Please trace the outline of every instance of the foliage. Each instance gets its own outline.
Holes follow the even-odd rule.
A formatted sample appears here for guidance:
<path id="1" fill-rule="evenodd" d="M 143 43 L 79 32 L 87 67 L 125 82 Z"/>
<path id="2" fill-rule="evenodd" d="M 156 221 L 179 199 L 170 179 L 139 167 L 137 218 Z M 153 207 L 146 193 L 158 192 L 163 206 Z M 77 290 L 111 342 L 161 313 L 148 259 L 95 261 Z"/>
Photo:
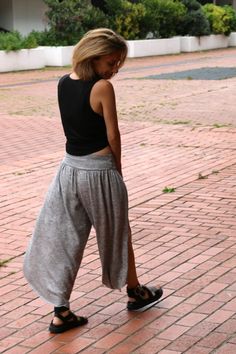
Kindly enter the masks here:
<path id="1" fill-rule="evenodd" d="M 133 3 L 127 0 L 106 0 L 105 6 L 105 10 L 107 15 L 109 19 L 109 26 L 115 31 L 124 37 L 125 39 L 130 40 L 139 38 L 140 30 L 140 24 L 145 15 L 146 11 L 144 5 L 140 3 L 139 4 Z"/>
<path id="2" fill-rule="evenodd" d="M 221 7 L 208 3 L 201 7 L 201 4 L 207 1 L 187 0 L 103 0 L 102 12 L 98 7 L 92 6 L 91 1 L 87 0 L 44 0 L 48 7 L 47 15 L 48 17 L 48 29 L 42 32 L 32 31 L 28 36 L 24 37 L 17 31 L 9 32 L 0 32 L 0 50 L 10 51 L 25 48 L 33 48 L 39 45 L 44 46 L 73 45 L 81 38 L 84 33 L 91 29 L 101 27 L 110 27 L 123 36 L 126 40 L 150 38 L 167 38 L 176 35 L 189 35 L 196 36 L 207 35 L 211 33 L 228 35 L 231 31 L 236 31 L 236 13 L 232 6 L 226 5 Z"/>
<path id="3" fill-rule="evenodd" d="M 236 13 L 235 9 L 232 6 L 226 5 L 222 7 L 224 8 L 223 9 L 227 12 L 226 13 L 229 18 L 230 33 L 231 32 L 232 32 L 236 31 Z"/>
<path id="4" fill-rule="evenodd" d="M 235 30 L 236 26 L 236 14 L 232 7 L 228 6 L 222 6 L 224 7 L 217 6 L 213 4 L 207 4 L 203 6 L 203 10 L 210 24 L 211 30 L 212 33 L 217 34 L 222 34 L 229 35 L 232 30 Z"/>
<path id="5" fill-rule="evenodd" d="M 182 3 L 178 0 L 140 0 L 146 8 L 146 14 L 141 24 L 142 29 L 141 34 L 142 39 L 147 37 L 145 36 L 150 35 L 154 38 L 167 38 L 176 35 L 176 29 L 182 18 L 186 13 L 186 9 Z"/>
<path id="6" fill-rule="evenodd" d="M 46 13 L 50 30 L 47 33 L 48 38 L 52 41 L 57 42 L 57 45 L 72 45 L 78 42 L 78 41 L 88 29 L 90 29 L 107 25 L 107 20 L 104 13 L 100 10 L 92 6 L 90 1 L 86 0 L 62 0 L 64 1 L 56 0 L 44 0 L 49 9 Z"/>
<path id="7" fill-rule="evenodd" d="M 209 1 L 210 0 L 198 0 L 198 2 L 202 5 L 204 5 L 208 3 L 213 3 L 213 0 Z"/>
<path id="8" fill-rule="evenodd" d="M 5 32 L 7 33 L 1 32 L 0 35 L 0 50 L 7 50 L 5 51 L 17 50 L 21 49 L 21 42 L 22 38 L 19 32 L 15 31 L 13 32 Z"/>
<path id="9" fill-rule="evenodd" d="M 185 6 L 187 10 L 185 16 L 182 18 L 177 30 L 178 34 L 181 35 L 187 35 L 196 36 L 209 35 L 210 33 L 210 26 L 209 22 L 204 13 L 201 6 L 198 1 L 194 0 L 182 0 L 183 5 Z"/>
<path id="10" fill-rule="evenodd" d="M 164 193 L 172 193 L 176 191 L 176 189 L 172 187 L 167 187 L 167 186 L 161 191 Z"/>
<path id="11" fill-rule="evenodd" d="M 61 42 L 59 41 L 58 40 L 53 31 L 49 30 L 39 31 L 35 31 L 34 29 L 29 35 L 33 37 L 37 43 L 38 46 L 56 46 L 60 45 Z"/>
<path id="12" fill-rule="evenodd" d="M 18 31 L 15 31 L 11 32 L 0 32 L 0 50 L 10 51 L 15 50 L 13 51 L 19 50 L 24 48 L 27 49 L 33 48 L 37 47 L 37 43 L 35 39 L 30 35 L 23 37 Z"/>
<path id="13" fill-rule="evenodd" d="M 84 32 L 86 32 L 90 30 L 95 28 L 108 27 L 108 23 L 109 23 L 108 19 L 104 14 L 102 11 L 97 8 L 90 5 L 91 6 L 86 7 L 86 11 L 84 11 L 82 23 L 83 28 Z"/>
<path id="14" fill-rule="evenodd" d="M 201 9 L 201 5 L 200 5 L 199 1 L 195 0 L 181 0 L 181 1 L 185 6 L 188 10 L 189 11 L 196 11 L 200 9 Z"/>
<path id="15" fill-rule="evenodd" d="M 37 41 L 35 37 L 31 32 L 29 35 L 23 38 L 22 43 L 23 48 L 34 48 L 38 46 L 38 45 Z"/>

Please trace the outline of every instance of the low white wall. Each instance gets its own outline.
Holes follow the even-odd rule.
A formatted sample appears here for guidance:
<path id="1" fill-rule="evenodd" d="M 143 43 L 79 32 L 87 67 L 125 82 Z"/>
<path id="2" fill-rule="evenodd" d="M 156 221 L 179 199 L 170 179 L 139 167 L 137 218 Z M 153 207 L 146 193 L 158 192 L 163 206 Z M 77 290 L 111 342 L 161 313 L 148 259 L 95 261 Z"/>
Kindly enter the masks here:
<path id="1" fill-rule="evenodd" d="M 229 37 L 229 46 L 231 47 L 232 46 L 236 46 L 236 32 L 232 32 Z"/>
<path id="2" fill-rule="evenodd" d="M 236 46 L 236 31 L 228 37 L 221 35 L 204 36 L 199 38 L 190 36 L 182 37 L 176 37 L 165 39 L 155 39 L 143 40 L 127 41 L 128 45 L 128 58 L 151 56 L 174 54 L 182 52 L 190 52 L 220 48 L 225 48 L 229 46 Z M 42 68 L 46 66 L 64 66 L 71 65 L 72 54 L 74 46 L 60 47 L 40 47 L 33 49 L 23 49 L 19 51 L 9 51 L 11 52 L 0 51 L 0 72 L 34 69 Z"/>
<path id="3" fill-rule="evenodd" d="M 180 53 L 180 37 L 171 37 L 173 38 L 163 39 L 159 39 L 137 40 L 131 40 L 127 41 L 128 45 L 128 57 L 131 58 L 138 57 L 153 56 L 158 55 L 173 54 Z"/>
<path id="4" fill-rule="evenodd" d="M 225 48 L 229 46 L 229 37 L 222 35 L 210 35 L 208 36 L 195 37 L 193 36 L 186 36 L 180 37 L 180 41 L 182 43 L 180 44 L 181 52 L 191 52 L 221 48 Z"/>
<path id="5" fill-rule="evenodd" d="M 16 71 L 21 70 L 39 69 L 45 67 L 44 49 L 40 48 L 36 48 L 34 49 L 23 49 L 19 51 L 9 51 L 11 52 L 0 51 L 0 72 Z"/>
<path id="6" fill-rule="evenodd" d="M 39 47 L 44 49 L 45 61 L 45 66 L 63 66 L 70 65 L 71 63 L 73 50 L 74 46 L 48 47 L 44 46 L 46 47 Z"/>

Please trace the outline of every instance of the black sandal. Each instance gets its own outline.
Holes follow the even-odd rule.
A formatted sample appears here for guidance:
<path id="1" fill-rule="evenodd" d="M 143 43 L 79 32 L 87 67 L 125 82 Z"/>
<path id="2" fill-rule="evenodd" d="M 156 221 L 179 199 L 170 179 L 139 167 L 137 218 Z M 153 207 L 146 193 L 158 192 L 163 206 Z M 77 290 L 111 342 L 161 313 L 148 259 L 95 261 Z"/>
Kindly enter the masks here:
<path id="1" fill-rule="evenodd" d="M 134 298 L 136 300 L 134 301 L 128 301 L 127 305 L 127 309 L 131 311 L 143 311 L 155 305 L 162 296 L 163 292 L 162 288 L 148 287 L 141 285 L 139 285 L 134 288 L 130 289 L 127 286 L 127 293 L 130 298 Z"/>
<path id="2" fill-rule="evenodd" d="M 78 316 L 78 318 L 74 313 L 70 312 L 67 316 L 63 317 L 60 313 L 56 313 L 55 311 L 54 316 L 60 319 L 63 323 L 59 325 L 55 325 L 52 321 L 49 327 L 49 331 L 52 333 L 61 333 L 73 328 L 75 328 L 84 325 L 88 323 L 88 319 L 85 317 Z"/>

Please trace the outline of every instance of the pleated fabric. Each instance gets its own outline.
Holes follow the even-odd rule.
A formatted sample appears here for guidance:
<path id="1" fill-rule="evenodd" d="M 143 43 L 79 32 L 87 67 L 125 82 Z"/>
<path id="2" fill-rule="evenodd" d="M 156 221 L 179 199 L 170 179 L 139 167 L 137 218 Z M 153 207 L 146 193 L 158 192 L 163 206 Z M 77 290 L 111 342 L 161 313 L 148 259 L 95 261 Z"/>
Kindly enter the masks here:
<path id="1" fill-rule="evenodd" d="M 36 222 L 35 229 L 24 258 L 24 274 L 31 287 L 45 300 L 55 306 L 69 306 L 69 300 L 80 265 L 92 225 L 95 229 L 102 269 L 102 283 L 112 289 L 120 289 L 126 284 L 128 268 L 128 199 L 126 186 L 121 176 L 116 169 L 112 154 L 100 156 L 94 154 L 85 156 L 72 156 L 67 154 L 61 164 L 57 173 L 50 186 L 43 205 Z"/>

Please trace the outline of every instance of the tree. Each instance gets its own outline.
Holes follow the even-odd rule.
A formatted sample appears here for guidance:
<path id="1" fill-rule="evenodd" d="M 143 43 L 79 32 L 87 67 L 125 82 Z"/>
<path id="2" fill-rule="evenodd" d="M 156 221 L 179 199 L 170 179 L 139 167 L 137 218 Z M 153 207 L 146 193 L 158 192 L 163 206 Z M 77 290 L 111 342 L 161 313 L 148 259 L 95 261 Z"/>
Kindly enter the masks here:
<path id="1" fill-rule="evenodd" d="M 204 13 L 200 4 L 197 0 L 181 0 L 184 5 L 187 9 L 187 13 L 186 14 L 182 19 L 180 25 L 178 29 L 178 34 L 183 35 L 189 35 L 196 36 L 209 35 L 210 33 L 210 24 Z"/>
<path id="2" fill-rule="evenodd" d="M 107 20 L 104 13 L 100 10 L 92 6 L 91 1 L 87 0 L 44 0 L 48 7 L 47 15 L 50 28 L 47 35 L 49 39 L 53 42 L 55 42 L 59 45 L 72 45 L 78 42 L 85 32 L 96 27 L 105 27 L 107 24 Z"/>

